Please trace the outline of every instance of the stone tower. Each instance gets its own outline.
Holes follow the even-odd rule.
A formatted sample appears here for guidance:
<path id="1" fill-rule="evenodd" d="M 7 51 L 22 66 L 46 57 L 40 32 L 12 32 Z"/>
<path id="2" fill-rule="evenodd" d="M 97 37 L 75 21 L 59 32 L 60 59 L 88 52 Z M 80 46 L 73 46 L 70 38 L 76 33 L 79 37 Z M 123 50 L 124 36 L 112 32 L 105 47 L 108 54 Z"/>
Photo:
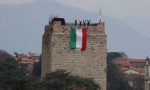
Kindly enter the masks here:
<path id="1" fill-rule="evenodd" d="M 106 79 L 107 69 L 106 52 L 107 48 L 106 43 L 106 37 L 104 27 L 104 22 L 95 23 L 88 25 L 83 26 L 81 25 L 76 25 L 73 23 L 68 23 L 66 24 L 64 19 L 62 18 L 53 18 L 53 20 L 49 21 L 49 24 L 45 26 L 45 31 L 42 38 L 42 67 L 41 76 L 43 77 L 47 72 L 52 71 L 59 69 L 63 69 L 68 71 L 72 73 L 74 75 L 78 75 L 83 77 L 87 77 L 94 78 L 95 81 L 101 86 L 102 90 L 106 90 Z M 87 47 L 85 51 L 81 51 L 73 49 L 72 50 L 69 46 L 70 38 L 70 29 L 71 27 L 82 28 L 87 28 Z"/>
<path id="2" fill-rule="evenodd" d="M 145 61 L 145 90 L 150 90 L 150 61 L 148 57 L 147 57 Z"/>

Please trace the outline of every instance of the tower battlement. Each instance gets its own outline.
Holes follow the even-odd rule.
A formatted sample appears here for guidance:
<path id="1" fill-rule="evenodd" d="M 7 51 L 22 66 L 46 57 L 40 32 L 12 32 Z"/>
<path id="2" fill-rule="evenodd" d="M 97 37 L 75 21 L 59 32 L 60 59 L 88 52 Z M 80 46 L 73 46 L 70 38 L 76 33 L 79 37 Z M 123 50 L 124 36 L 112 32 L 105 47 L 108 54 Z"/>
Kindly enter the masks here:
<path id="1" fill-rule="evenodd" d="M 61 19 L 58 21 L 59 20 L 55 21 L 56 20 L 49 21 L 49 25 L 47 25 L 45 26 L 45 30 L 53 30 L 49 32 L 58 33 L 68 34 L 71 27 L 80 28 L 87 28 L 87 32 L 88 34 L 86 35 L 97 34 L 105 34 L 104 27 L 104 22 L 98 23 L 92 23 L 88 25 L 78 25 L 80 24 L 75 25 L 75 23 L 65 23 L 65 20 L 64 22 L 60 20 L 63 20 Z"/>
<path id="2" fill-rule="evenodd" d="M 106 42 L 107 44 L 107 38 L 105 34 L 105 30 L 104 26 L 105 26 L 104 22 L 97 23 L 93 24 L 83 25 L 75 23 L 65 23 L 65 20 L 61 18 L 56 18 L 52 20 L 50 20 L 48 25 L 45 26 L 45 31 L 43 35 L 42 41 L 42 63 L 41 74 L 42 78 L 47 72 L 52 71 L 59 69 L 63 69 L 68 71 L 72 73 L 70 74 L 78 75 L 82 77 L 87 77 L 92 78 L 101 86 L 101 90 L 106 90 L 106 80 L 107 68 L 106 55 L 107 47 Z M 70 46 L 70 31 L 71 27 L 80 28 L 86 28 L 87 32 L 86 50 L 84 51 L 80 51 L 75 49 L 71 49 Z"/>

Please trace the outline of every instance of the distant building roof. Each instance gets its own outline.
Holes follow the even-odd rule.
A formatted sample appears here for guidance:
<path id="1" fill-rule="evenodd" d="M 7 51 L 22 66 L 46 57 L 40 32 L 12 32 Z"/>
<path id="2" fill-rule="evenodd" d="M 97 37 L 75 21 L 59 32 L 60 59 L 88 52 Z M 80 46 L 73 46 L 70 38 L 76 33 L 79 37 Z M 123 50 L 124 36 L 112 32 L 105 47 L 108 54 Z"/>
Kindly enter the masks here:
<path id="1" fill-rule="evenodd" d="M 145 63 L 145 59 L 134 59 L 122 58 L 118 58 L 115 60 L 114 61 L 115 64 L 120 64 L 122 66 L 127 66 L 133 63 L 139 63 L 144 64 Z"/>
<path id="2" fill-rule="evenodd" d="M 120 68 L 127 68 L 125 69 L 120 69 L 124 71 L 124 73 L 129 74 L 129 73 L 133 74 L 131 73 L 136 74 L 138 72 L 139 75 L 144 75 L 144 69 L 145 63 L 145 59 L 134 59 L 122 58 L 118 58 L 114 60 L 114 63 L 120 66 Z"/>
<path id="3" fill-rule="evenodd" d="M 128 59 L 118 59 L 114 60 L 114 63 L 122 67 L 129 67 L 130 65 L 130 63 Z"/>
<path id="4" fill-rule="evenodd" d="M 145 61 L 145 59 L 127 59 L 131 62 L 139 63 L 137 62 L 141 63 L 144 63 Z"/>

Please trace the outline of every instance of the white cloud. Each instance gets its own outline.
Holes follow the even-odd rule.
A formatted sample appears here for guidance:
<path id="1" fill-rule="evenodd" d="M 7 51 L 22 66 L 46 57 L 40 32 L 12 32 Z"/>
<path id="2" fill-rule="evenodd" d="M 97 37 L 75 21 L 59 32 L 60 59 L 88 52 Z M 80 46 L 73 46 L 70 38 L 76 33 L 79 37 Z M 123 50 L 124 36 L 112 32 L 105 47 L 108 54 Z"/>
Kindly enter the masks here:
<path id="1" fill-rule="evenodd" d="M 0 4 L 8 5 L 12 4 L 13 5 L 22 4 L 31 3 L 35 0 L 0 0 Z"/>

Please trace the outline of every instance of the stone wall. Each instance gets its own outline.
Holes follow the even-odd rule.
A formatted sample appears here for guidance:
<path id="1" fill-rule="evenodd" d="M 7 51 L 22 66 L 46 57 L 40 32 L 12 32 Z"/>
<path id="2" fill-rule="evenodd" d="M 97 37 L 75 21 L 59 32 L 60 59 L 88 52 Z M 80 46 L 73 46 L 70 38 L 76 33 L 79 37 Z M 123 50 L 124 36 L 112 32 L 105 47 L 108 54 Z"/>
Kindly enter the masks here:
<path id="1" fill-rule="evenodd" d="M 87 34 L 87 48 L 85 51 L 81 51 L 74 49 L 70 49 L 69 44 L 70 40 L 70 36 L 69 32 L 70 28 L 72 25 L 66 24 L 68 25 L 61 25 L 61 22 L 55 21 L 57 22 L 49 22 L 49 25 L 45 26 L 45 32 L 43 36 L 42 53 L 42 74 L 41 72 L 42 78 L 47 72 L 59 69 L 63 69 L 66 70 L 70 72 L 74 75 L 79 75 L 83 77 L 87 77 L 94 78 L 95 81 L 101 85 L 102 90 L 106 90 L 106 73 L 107 69 L 106 54 L 106 49 L 107 51 L 106 44 L 106 37 L 104 29 L 104 23 L 97 24 L 96 26 L 75 26 L 79 28 L 85 27 L 88 28 Z"/>

